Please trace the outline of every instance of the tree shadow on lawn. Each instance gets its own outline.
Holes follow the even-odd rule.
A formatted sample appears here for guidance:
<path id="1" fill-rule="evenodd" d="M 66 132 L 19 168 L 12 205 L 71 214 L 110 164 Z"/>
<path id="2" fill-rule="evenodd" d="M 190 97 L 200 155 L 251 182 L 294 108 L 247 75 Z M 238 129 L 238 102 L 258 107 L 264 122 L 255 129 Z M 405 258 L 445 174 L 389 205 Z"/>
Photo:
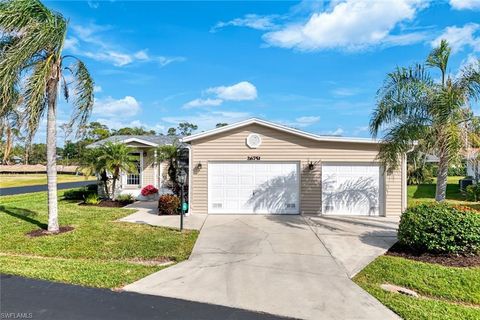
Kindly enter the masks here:
<path id="1" fill-rule="evenodd" d="M 38 213 L 34 211 L 27 209 L 22 208 L 10 207 L 8 208 L 4 206 L 0 206 L 0 212 L 3 212 L 11 216 L 22 220 L 37 226 L 42 229 L 47 229 L 48 225 L 30 217 L 30 216 L 34 216 L 38 215 Z"/>
<path id="2" fill-rule="evenodd" d="M 436 184 L 419 184 L 421 185 L 413 186 L 417 188 L 416 189 L 412 196 L 413 199 L 421 199 L 430 198 L 435 199 Z M 449 200 L 454 200 L 465 201 L 465 197 L 461 192 L 458 184 L 447 184 L 446 197 Z"/>

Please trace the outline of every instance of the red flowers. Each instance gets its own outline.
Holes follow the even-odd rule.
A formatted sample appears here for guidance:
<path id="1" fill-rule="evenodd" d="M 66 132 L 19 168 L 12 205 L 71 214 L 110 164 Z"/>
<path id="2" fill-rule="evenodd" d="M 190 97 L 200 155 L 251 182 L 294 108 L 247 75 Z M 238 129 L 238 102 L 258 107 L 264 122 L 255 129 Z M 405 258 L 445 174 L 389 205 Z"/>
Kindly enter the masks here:
<path id="1" fill-rule="evenodd" d="M 142 196 L 146 196 L 158 193 L 158 189 L 156 188 L 152 185 L 146 185 L 141 191 Z"/>

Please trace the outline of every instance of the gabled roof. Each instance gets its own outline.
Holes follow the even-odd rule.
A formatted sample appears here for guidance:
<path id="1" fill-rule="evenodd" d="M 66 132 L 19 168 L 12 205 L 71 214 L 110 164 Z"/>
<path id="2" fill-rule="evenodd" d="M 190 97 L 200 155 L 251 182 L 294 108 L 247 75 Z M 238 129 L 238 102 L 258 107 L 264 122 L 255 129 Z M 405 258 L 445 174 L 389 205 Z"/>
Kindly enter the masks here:
<path id="1" fill-rule="evenodd" d="M 256 118 L 252 118 L 247 120 L 239 122 L 222 127 L 210 130 L 189 136 L 185 137 L 180 140 L 183 142 L 188 142 L 199 139 L 211 136 L 217 134 L 252 124 L 256 124 L 275 129 L 281 131 L 304 137 L 310 139 L 318 141 L 347 142 L 354 143 L 361 143 L 378 144 L 382 141 L 368 138 L 346 137 L 334 136 L 322 135 L 318 135 L 310 133 L 300 130 L 288 127 L 283 125 L 260 119 Z"/>
<path id="2" fill-rule="evenodd" d="M 170 145 L 180 138 L 176 136 L 170 136 L 148 135 L 115 135 L 117 136 L 112 136 L 102 140 L 93 143 L 87 146 L 89 148 L 93 148 L 98 147 L 102 145 L 107 142 L 122 143 L 136 142 L 143 144 L 147 146 L 155 147 L 165 145 Z"/>

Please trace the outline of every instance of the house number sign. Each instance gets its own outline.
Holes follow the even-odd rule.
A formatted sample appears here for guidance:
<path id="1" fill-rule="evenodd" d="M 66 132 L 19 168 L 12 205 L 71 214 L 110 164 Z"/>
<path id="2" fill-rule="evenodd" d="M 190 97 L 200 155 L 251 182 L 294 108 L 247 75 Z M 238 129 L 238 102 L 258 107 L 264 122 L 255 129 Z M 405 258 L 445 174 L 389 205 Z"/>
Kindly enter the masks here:
<path id="1" fill-rule="evenodd" d="M 261 157 L 259 156 L 247 156 L 247 160 L 252 161 L 257 161 L 261 160 Z"/>

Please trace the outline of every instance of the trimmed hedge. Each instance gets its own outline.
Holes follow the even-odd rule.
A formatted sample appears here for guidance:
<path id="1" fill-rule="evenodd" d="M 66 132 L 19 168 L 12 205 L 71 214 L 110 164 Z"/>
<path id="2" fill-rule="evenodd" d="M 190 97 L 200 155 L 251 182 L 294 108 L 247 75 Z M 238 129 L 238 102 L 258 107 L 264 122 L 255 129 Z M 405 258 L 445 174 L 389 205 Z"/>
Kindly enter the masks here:
<path id="1" fill-rule="evenodd" d="M 480 250 L 480 213 L 465 207 L 455 207 L 445 204 L 423 204 L 407 209 L 402 215 L 400 222 L 398 234 L 399 243 L 416 251 L 424 252 L 439 253 L 478 254 Z"/>

